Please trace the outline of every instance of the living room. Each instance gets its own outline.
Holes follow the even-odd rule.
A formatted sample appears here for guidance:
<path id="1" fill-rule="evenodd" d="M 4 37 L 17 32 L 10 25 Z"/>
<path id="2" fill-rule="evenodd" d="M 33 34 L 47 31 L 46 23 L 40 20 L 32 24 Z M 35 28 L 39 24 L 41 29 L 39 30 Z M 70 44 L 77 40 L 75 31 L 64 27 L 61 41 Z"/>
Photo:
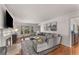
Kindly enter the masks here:
<path id="1" fill-rule="evenodd" d="M 1 17 L 0 24 L 0 47 L 4 47 L 0 50 L 1 52 L 4 48 L 4 51 L 6 48 L 7 52 L 6 50 L 4 54 L 3 52 L 4 55 L 6 52 L 7 56 L 8 54 L 11 55 L 17 54 L 24 55 L 48 55 L 52 54 L 50 53 L 51 51 L 54 56 L 54 51 L 60 48 L 61 48 L 61 45 L 68 48 L 72 48 L 73 47 L 72 43 L 71 32 L 71 21 L 72 23 L 71 19 L 76 18 L 78 18 L 79 14 L 78 7 L 79 9 L 79 5 L 77 4 L 70 4 L 72 5 L 68 4 L 22 4 L 24 5 L 20 4 L 2 4 L 4 5 L 0 5 L 0 14 L 1 12 L 0 17 Z M 7 28 L 4 27 L 4 21 L 5 13 L 7 13 L 8 11 L 8 13 L 11 17 L 13 22 L 13 26 L 10 26 Z M 63 54 L 66 54 L 68 55 L 73 53 L 70 51 L 67 52 L 67 53 L 64 52 L 66 51 L 70 49 L 66 49 L 66 50 L 65 49 Z M 62 47 L 61 51 L 64 49 Z M 8 19 L 7 21 L 9 21 Z M 61 53 L 60 51 L 59 53 Z M 79 45 L 78 46 L 79 48 Z"/>

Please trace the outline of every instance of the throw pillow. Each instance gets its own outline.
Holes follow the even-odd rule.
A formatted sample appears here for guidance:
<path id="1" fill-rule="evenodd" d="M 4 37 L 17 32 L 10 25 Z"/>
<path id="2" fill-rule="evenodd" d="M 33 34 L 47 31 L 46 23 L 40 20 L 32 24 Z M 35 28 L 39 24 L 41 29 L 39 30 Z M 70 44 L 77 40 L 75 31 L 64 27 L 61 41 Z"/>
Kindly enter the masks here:
<path id="1" fill-rule="evenodd" d="M 36 39 L 37 43 L 42 44 L 43 43 L 43 39 L 40 37 L 39 37 Z"/>

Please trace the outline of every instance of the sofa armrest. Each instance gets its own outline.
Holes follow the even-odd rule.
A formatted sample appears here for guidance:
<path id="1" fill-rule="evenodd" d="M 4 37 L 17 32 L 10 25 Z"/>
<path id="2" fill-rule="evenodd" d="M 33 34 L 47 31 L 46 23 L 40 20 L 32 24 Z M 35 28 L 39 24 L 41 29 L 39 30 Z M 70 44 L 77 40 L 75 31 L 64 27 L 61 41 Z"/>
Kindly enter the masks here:
<path id="1" fill-rule="evenodd" d="M 42 43 L 40 44 L 35 41 L 37 40 L 33 40 L 33 47 L 36 52 L 40 52 L 44 50 L 48 49 L 48 47 L 47 42 Z"/>
<path id="2" fill-rule="evenodd" d="M 37 48 L 37 45 L 36 40 L 31 40 L 33 41 L 33 45 L 32 45 L 36 52 Z"/>

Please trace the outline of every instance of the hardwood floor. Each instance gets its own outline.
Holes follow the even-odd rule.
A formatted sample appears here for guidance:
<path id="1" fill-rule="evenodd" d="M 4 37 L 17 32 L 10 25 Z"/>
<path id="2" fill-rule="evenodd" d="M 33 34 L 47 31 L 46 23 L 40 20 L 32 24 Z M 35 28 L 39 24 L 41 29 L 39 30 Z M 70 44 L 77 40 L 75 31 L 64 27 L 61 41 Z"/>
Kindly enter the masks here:
<path id="1" fill-rule="evenodd" d="M 48 53 L 48 55 L 79 55 L 79 44 L 75 44 L 74 46 L 70 48 L 62 45 L 59 46 L 61 47 L 57 49 Z"/>
<path id="2" fill-rule="evenodd" d="M 75 45 L 71 48 L 72 50 L 72 54 L 75 55 L 79 55 L 79 43 Z"/>

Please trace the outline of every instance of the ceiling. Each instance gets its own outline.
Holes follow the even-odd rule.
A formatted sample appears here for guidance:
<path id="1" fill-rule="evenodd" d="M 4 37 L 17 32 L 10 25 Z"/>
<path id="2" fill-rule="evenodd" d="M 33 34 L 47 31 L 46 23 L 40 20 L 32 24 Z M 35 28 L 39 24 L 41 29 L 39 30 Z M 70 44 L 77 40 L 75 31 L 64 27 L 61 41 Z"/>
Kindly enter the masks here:
<path id="1" fill-rule="evenodd" d="M 72 4 L 6 4 L 7 9 L 11 12 L 16 19 L 18 21 L 27 23 L 28 22 L 33 22 L 37 23 L 49 20 L 57 16 L 58 16 L 72 12 L 79 10 L 78 9 L 78 5 Z"/>

